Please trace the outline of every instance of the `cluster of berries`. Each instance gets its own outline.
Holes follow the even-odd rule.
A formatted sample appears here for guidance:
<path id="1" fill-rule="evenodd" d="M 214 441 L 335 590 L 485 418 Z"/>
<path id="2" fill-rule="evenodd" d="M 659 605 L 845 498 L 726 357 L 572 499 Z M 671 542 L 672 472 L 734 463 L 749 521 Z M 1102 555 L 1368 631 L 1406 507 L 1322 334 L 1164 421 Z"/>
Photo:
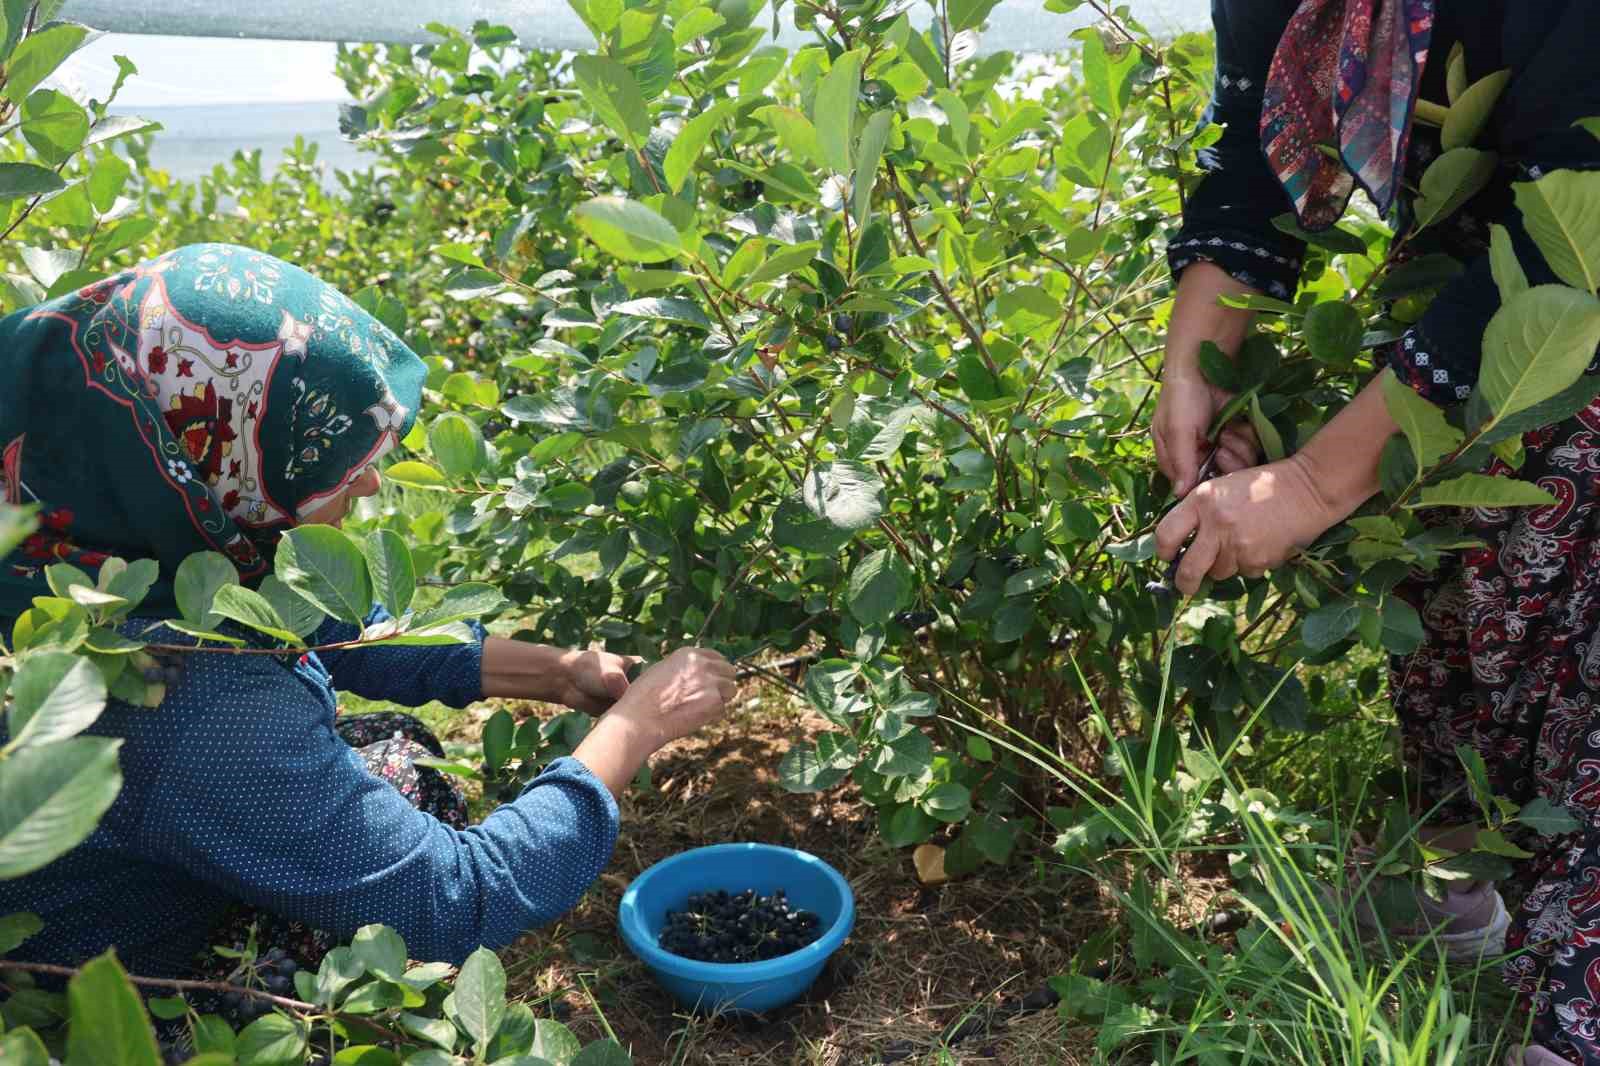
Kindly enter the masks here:
<path id="1" fill-rule="evenodd" d="M 764 960 L 792 953 L 812 943 L 820 936 L 821 927 L 817 914 L 791 907 L 782 888 L 765 897 L 748 890 L 732 895 L 723 890 L 690 896 L 682 910 L 670 911 L 658 942 L 663 949 L 680 956 L 706 962 L 737 963 Z"/>
<path id="2" fill-rule="evenodd" d="M 229 983 L 241 990 L 224 992 L 219 996 L 219 1007 L 224 1017 L 236 1025 L 244 1025 L 270 1012 L 273 1008 L 269 1000 L 246 993 L 245 988 L 291 998 L 295 993 L 293 977 L 299 966 L 282 948 L 272 948 L 230 978 Z"/>

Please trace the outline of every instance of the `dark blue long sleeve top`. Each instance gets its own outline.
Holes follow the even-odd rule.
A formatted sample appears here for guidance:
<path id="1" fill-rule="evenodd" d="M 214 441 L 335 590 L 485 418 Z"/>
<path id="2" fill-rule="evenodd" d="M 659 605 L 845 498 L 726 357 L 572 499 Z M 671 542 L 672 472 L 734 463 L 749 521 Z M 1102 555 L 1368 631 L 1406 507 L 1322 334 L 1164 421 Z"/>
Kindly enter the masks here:
<path id="1" fill-rule="evenodd" d="M 1497 152 L 1501 164 L 1495 181 L 1444 224 L 1416 233 L 1407 246 L 1415 253 L 1443 253 L 1457 259 L 1463 267 L 1387 358 L 1400 377 L 1434 402 L 1447 405 L 1466 399 L 1477 379 L 1484 331 L 1502 302 L 1486 254 L 1491 224 L 1503 224 L 1531 284 L 1554 283 L 1557 279 L 1529 237 L 1511 193 L 1512 182 L 1534 180 L 1553 169 L 1600 169 L 1600 140 L 1574 122 L 1600 113 L 1600 80 L 1593 76 L 1592 42 L 1600 37 L 1600 5 L 1590 0 L 1456 0 L 1438 5 L 1422 97 L 1444 103 L 1447 57 L 1461 43 L 1471 81 L 1507 68 L 1512 76 L 1476 146 Z M 1175 277 L 1200 260 L 1213 263 L 1246 285 L 1281 299 L 1292 298 L 1302 267 L 1304 244 L 1275 227 L 1273 219 L 1293 209 L 1264 155 L 1259 128 L 1263 94 L 1271 61 L 1298 0 L 1212 0 L 1216 50 L 1215 92 L 1205 120 L 1225 127 L 1218 141 L 1198 155 L 1204 176 L 1189 199 L 1182 228 L 1170 239 L 1168 257 Z M 1422 171 L 1440 152 L 1438 129 L 1414 125 L 1407 184 L 1413 191 Z M 1402 234 L 1409 230 L 1408 192 L 1403 193 L 1395 227 Z"/>
<path id="2" fill-rule="evenodd" d="M 184 675 L 155 710 L 113 701 L 89 733 L 122 738 L 123 789 L 94 835 L 62 858 L 29 876 L 0 883 L 0 914 L 31 910 L 46 926 L 14 954 L 29 961 L 75 965 L 114 945 L 131 972 L 165 977 L 183 971 L 231 902 L 243 901 L 346 937 L 367 923 L 384 923 L 402 934 L 414 958 L 459 962 L 480 944 L 495 948 L 569 910 L 608 861 L 617 833 L 617 807 L 608 789 L 577 760 L 560 759 L 481 824 L 459 831 L 412 807 L 393 787 L 368 773 L 357 756 L 334 732 L 335 689 L 412 706 L 435 699 L 459 708 L 481 697 L 481 628 L 476 643 L 427 647 L 379 647 L 285 656 L 199 654 L 185 656 Z M 356 627 L 330 622 L 311 639 L 317 645 L 354 638 Z M 167 631 L 162 642 L 184 639 Z"/>

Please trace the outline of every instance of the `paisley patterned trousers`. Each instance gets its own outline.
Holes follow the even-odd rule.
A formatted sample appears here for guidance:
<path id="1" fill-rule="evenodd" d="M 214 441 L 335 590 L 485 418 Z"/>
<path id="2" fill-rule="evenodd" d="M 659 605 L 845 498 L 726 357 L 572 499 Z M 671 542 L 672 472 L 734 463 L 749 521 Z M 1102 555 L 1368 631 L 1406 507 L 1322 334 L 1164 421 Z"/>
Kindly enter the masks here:
<path id="1" fill-rule="evenodd" d="M 1520 477 L 1538 483 L 1558 501 L 1543 508 L 1468 512 L 1468 531 L 1484 541 L 1435 574 L 1401 586 L 1399 592 L 1422 613 L 1426 640 L 1416 652 L 1392 662 L 1391 691 L 1402 726 L 1407 761 L 1421 776 L 1424 804 L 1445 803 L 1439 823 L 1476 821 L 1455 746 L 1465 744 L 1483 755 L 1495 792 L 1522 803 L 1542 796 L 1578 817 L 1581 829 L 1563 838 L 1528 838 L 1521 843 L 1537 855 L 1523 862 L 1518 877 L 1527 893 L 1511 930 L 1505 976 L 1532 1012 L 1533 1040 L 1582 1066 L 1600 1066 L 1600 703 L 1600 408 L 1600 401 L 1567 422 L 1527 435 Z"/>

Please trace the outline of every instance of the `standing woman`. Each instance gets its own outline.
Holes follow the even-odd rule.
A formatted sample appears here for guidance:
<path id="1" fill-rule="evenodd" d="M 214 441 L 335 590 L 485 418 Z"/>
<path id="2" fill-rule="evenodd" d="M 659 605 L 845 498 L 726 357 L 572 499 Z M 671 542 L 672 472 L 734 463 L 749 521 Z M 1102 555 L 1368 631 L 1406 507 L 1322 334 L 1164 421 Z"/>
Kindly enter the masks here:
<path id="1" fill-rule="evenodd" d="M 1477 145 L 1497 151 L 1502 165 L 1494 181 L 1449 221 L 1418 234 L 1413 252 L 1448 252 L 1466 267 L 1386 357 L 1389 367 L 1423 396 L 1445 407 L 1463 402 L 1476 380 L 1484 331 L 1500 302 L 1486 253 L 1491 223 L 1505 225 L 1531 284 L 1557 281 L 1526 233 L 1510 185 L 1559 168 L 1600 169 L 1600 141 L 1572 123 L 1600 112 L 1600 78 L 1594 77 L 1591 43 L 1600 39 L 1600 3 L 1575 0 L 1213 0 L 1218 62 L 1210 120 L 1227 126 L 1219 141 L 1200 156 L 1206 174 L 1189 203 L 1184 227 L 1168 247 L 1178 285 L 1154 430 L 1159 464 L 1183 499 L 1156 532 L 1160 554 L 1169 559 L 1194 535 L 1176 583 L 1191 594 L 1203 579 L 1262 574 L 1343 520 L 1378 490 L 1380 450 L 1397 430 L 1375 381 L 1289 459 L 1260 466 L 1249 429 L 1231 426 L 1220 439 L 1217 479 L 1196 486 L 1208 425 L 1229 397 L 1204 381 L 1198 350 L 1208 340 L 1233 353 L 1245 335 L 1251 316 L 1219 305 L 1219 297 L 1253 292 L 1292 299 L 1304 246 L 1274 227 L 1271 219 L 1292 209 L 1309 231 L 1333 225 L 1357 185 L 1406 233 L 1411 191 L 1440 148 L 1438 132 L 1412 123 L 1417 100 L 1446 100 L 1445 57 L 1460 43 L 1472 81 L 1508 68 L 1512 77 Z M 1466 743 L 1484 756 L 1495 792 L 1523 803 L 1541 796 L 1570 808 L 1585 825 L 1526 863 L 1527 896 L 1509 931 L 1506 975 L 1533 1011 L 1533 1044 L 1511 1060 L 1524 1066 L 1600 1065 L 1600 593 L 1600 403 L 1571 420 L 1528 435 L 1522 478 L 1563 484 L 1572 499 L 1540 510 L 1474 511 L 1467 520 L 1486 546 L 1451 560 L 1439 573 L 1401 590 L 1423 614 L 1427 637 L 1416 653 L 1394 662 L 1391 685 L 1409 763 L 1420 773 L 1426 806 L 1453 796 L 1438 830 L 1472 822 L 1455 747 Z M 1454 950 L 1498 949 L 1507 920 L 1492 884 L 1453 894 L 1434 915 Z"/>

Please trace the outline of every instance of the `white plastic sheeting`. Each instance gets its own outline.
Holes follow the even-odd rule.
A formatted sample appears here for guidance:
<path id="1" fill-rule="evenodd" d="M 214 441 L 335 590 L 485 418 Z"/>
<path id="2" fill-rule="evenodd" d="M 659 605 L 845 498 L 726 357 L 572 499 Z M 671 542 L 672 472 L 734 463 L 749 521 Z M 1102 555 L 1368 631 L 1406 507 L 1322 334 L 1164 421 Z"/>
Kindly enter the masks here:
<path id="1" fill-rule="evenodd" d="M 210 0 L 68 0 L 60 15 L 111 32 L 217 37 L 248 37 L 304 40 L 421 43 L 431 39 L 421 26 L 434 21 L 466 29 L 479 19 L 511 27 L 526 46 L 565 49 L 589 49 L 593 38 L 564 0 L 272 0 L 251 4 L 220 4 Z M 1086 7 L 1068 17 L 1043 11 L 1043 0 L 1002 0 L 991 16 L 979 48 L 984 51 L 1052 52 L 1066 47 L 1069 30 L 1089 22 L 1094 14 Z M 1150 29 L 1159 32 L 1202 27 L 1208 23 L 1209 0 L 1136 0 L 1132 6 Z M 782 11 L 780 41 L 793 44 L 814 38 L 794 31 L 790 10 Z M 925 27 L 930 8 L 919 3 L 910 14 Z"/>

